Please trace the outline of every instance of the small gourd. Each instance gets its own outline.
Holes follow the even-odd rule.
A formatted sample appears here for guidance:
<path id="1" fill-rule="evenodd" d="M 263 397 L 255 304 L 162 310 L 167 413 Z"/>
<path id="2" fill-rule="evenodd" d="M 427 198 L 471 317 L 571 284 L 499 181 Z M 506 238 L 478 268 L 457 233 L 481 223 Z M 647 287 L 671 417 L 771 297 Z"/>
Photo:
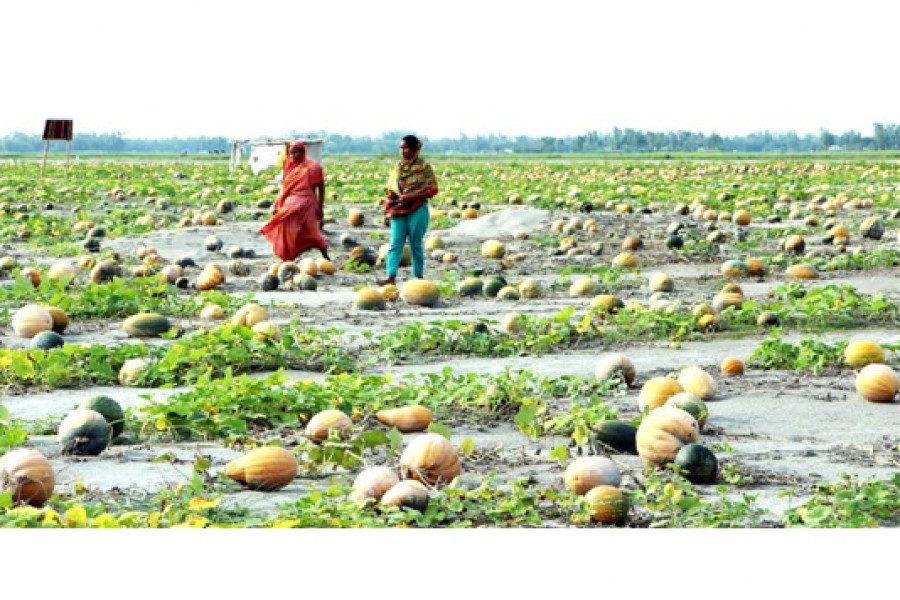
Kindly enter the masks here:
<path id="1" fill-rule="evenodd" d="M 412 509 L 424 513 L 427 508 L 429 500 L 428 489 L 420 482 L 416 480 L 401 480 L 384 493 L 380 502 L 381 506 L 396 507 L 402 507 Z"/>
<path id="2" fill-rule="evenodd" d="M 598 456 L 589 456 L 576 459 L 569 464 L 564 473 L 564 483 L 567 489 L 578 495 L 583 495 L 589 490 L 599 485 L 619 486 L 622 478 L 620 470 L 609 458 Z"/>
<path id="3" fill-rule="evenodd" d="M 381 423 L 389 427 L 394 427 L 402 433 L 407 433 L 420 431 L 424 431 L 431 424 L 433 417 L 432 411 L 426 407 L 419 405 L 411 405 L 398 408 L 381 410 L 376 412 L 376 419 Z"/>
<path id="4" fill-rule="evenodd" d="M 401 480 L 395 471 L 385 466 L 373 466 L 365 469 L 358 474 L 352 485 L 352 491 L 350 495 L 350 499 L 362 503 L 367 503 L 372 502 L 377 503 L 381 500 L 385 493 Z"/>
<path id="5" fill-rule="evenodd" d="M 288 485 L 296 476 L 299 470 L 299 465 L 293 453 L 284 448 L 276 446 L 264 446 L 252 450 L 240 458 L 230 462 L 224 467 L 224 474 L 250 489 L 261 491 L 275 491 Z"/>
<path id="6" fill-rule="evenodd" d="M 679 382 L 669 377 L 654 377 L 645 382 L 639 393 L 638 400 L 639 409 L 643 411 L 646 406 L 652 410 L 661 406 L 672 396 L 685 390 Z"/>
<path id="7" fill-rule="evenodd" d="M 326 409 L 313 416 L 307 424 L 304 435 L 312 441 L 318 443 L 326 440 L 329 436 L 330 430 L 336 430 L 342 434 L 348 431 L 352 427 L 352 422 L 349 416 L 337 409 Z"/>

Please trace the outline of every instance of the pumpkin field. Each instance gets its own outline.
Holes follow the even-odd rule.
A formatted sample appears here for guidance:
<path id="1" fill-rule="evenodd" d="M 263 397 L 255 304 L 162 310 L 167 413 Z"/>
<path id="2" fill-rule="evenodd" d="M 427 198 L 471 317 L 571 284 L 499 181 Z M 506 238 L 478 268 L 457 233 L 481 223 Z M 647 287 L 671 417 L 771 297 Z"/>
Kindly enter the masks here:
<path id="1" fill-rule="evenodd" d="M 281 262 L 258 231 L 279 191 L 273 172 L 229 171 L 225 160 L 89 159 L 65 169 L 54 162 L 43 179 L 38 161 L 0 163 L 0 527 L 177 527 L 504 527 L 683 528 L 890 527 L 900 524 L 900 161 L 869 157 L 648 160 L 430 156 L 441 192 L 431 203 L 424 281 L 403 266 L 395 286 L 380 287 L 389 236 L 379 202 L 393 158 L 326 157 L 325 234 L 331 261 L 314 250 L 293 262 Z"/>

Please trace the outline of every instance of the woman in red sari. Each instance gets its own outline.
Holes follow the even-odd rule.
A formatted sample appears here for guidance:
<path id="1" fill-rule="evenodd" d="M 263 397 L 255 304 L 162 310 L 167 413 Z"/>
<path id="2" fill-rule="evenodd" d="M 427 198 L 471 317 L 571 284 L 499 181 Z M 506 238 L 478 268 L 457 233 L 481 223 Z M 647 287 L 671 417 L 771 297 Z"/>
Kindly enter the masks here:
<path id="1" fill-rule="evenodd" d="M 272 243 L 274 252 L 283 260 L 292 261 L 306 251 L 313 248 L 319 249 L 323 257 L 328 259 L 327 244 L 320 231 L 320 223 L 322 219 L 325 193 L 324 174 L 318 161 L 306 158 L 306 149 L 302 141 L 296 141 L 290 144 L 284 165 L 282 189 L 273 206 L 274 215 L 259 231 Z"/>

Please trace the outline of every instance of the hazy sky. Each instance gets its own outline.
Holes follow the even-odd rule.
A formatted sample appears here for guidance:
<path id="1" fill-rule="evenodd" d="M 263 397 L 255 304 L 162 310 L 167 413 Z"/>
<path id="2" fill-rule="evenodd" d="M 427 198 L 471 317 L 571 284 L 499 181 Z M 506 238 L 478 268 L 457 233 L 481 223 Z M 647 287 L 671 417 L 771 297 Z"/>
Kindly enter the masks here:
<path id="1" fill-rule="evenodd" d="M 487 133 L 565 136 L 618 126 L 649 130 L 686 130 L 738 134 L 764 130 L 808 132 L 856 130 L 869 135 L 873 122 L 900 123 L 900 78 L 897 9 L 888 1 L 803 2 L 759 0 L 475 1 L 405 2 L 370 0 L 271 1 L 185 0 L 108 1 L 0 0 L 0 136 L 15 131 L 40 133 L 45 118 L 74 118 L 76 132 L 119 132 L 136 137 L 219 135 L 241 138 L 283 135 L 290 131 L 322 130 L 350 134 L 376 134 L 391 130 L 413 131 L 431 137 Z"/>

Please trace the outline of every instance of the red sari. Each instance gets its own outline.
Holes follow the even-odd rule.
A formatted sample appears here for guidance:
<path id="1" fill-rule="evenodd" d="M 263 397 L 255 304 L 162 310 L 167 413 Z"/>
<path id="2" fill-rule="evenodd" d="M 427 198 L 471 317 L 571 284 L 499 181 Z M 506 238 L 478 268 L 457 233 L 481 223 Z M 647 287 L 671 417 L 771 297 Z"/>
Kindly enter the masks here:
<path id="1" fill-rule="evenodd" d="M 274 204 L 275 214 L 259 231 L 271 242 L 274 251 L 282 260 L 289 261 L 293 260 L 309 249 L 327 249 L 327 242 L 320 233 L 320 207 L 314 191 L 315 186 L 324 182 L 323 170 L 317 161 L 308 159 L 298 162 L 288 156 L 285 162 L 282 189 Z"/>

